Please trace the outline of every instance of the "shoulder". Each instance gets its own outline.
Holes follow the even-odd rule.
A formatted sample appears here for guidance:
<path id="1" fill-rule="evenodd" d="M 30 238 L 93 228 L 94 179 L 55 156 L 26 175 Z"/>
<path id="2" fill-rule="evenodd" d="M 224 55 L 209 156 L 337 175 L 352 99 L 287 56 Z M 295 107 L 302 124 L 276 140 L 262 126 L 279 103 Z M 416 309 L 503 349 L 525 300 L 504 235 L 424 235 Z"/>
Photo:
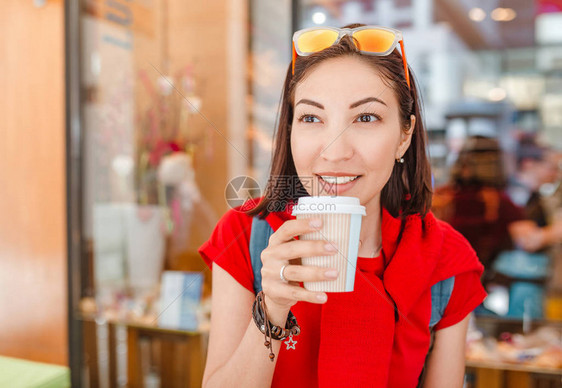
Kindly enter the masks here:
<path id="1" fill-rule="evenodd" d="M 198 251 L 205 262 L 212 270 L 213 263 L 218 265 L 227 272 L 243 286 L 253 292 L 253 273 L 251 265 L 249 250 L 249 244 L 253 217 L 247 213 L 243 205 L 228 210 L 218 221 L 209 239 L 199 247 Z"/>
<path id="2" fill-rule="evenodd" d="M 253 217 L 247 213 L 243 206 L 238 206 L 230 209 L 226 212 L 222 216 L 217 223 L 217 227 L 228 228 L 235 228 L 249 224 L 251 224 Z"/>
<path id="3" fill-rule="evenodd" d="M 432 230 L 433 233 L 437 233 L 441 235 L 443 240 L 443 244 L 442 249 L 454 249 L 469 253 L 474 251 L 467 239 L 447 222 L 437 218 L 432 212 L 428 212 L 428 214 L 424 217 L 423 222 L 424 228 Z"/>
<path id="4" fill-rule="evenodd" d="M 437 281 L 466 272 L 471 272 L 475 271 L 480 275 L 483 271 L 483 267 L 478 258 L 474 249 L 465 237 L 448 223 L 436 218 L 431 214 L 431 227 L 439 231 L 442 236 L 442 243 L 436 270 Z"/>
<path id="5" fill-rule="evenodd" d="M 510 197 L 506 192 L 502 191 L 500 193 L 500 206 L 502 210 L 510 216 L 510 218 L 519 220 L 525 218 L 524 211 L 522 207 L 514 203 Z"/>
<path id="6" fill-rule="evenodd" d="M 246 227 L 251 224 L 254 217 L 247 213 L 258 205 L 262 198 L 260 197 L 253 199 L 249 199 L 239 206 L 233 207 L 226 211 L 216 224 L 215 231 L 219 231 L 240 230 L 241 227 Z"/>
<path id="7" fill-rule="evenodd" d="M 209 240 L 218 243 L 223 242 L 227 243 L 233 239 L 239 239 L 246 240 L 250 236 L 252 220 L 253 217 L 249 215 L 239 207 L 228 209 L 217 222 Z"/>
<path id="8" fill-rule="evenodd" d="M 475 270 L 481 271 L 483 268 L 477 256 L 475 251 L 469 242 L 460 232 L 455 229 L 448 223 L 435 217 L 432 212 L 428 212 L 423 219 L 424 234 L 435 235 L 434 239 L 441 241 L 438 258 L 437 269 L 449 273 L 451 277 L 458 273 Z"/>
<path id="9" fill-rule="evenodd" d="M 225 256 L 229 257 L 238 256 L 245 256 L 248 249 L 248 243 L 250 238 L 252 222 L 253 217 L 246 213 L 243 205 L 227 210 L 217 222 L 213 231 L 206 242 L 200 246 L 198 250 L 209 266 L 214 262 L 219 263 L 223 261 Z"/>

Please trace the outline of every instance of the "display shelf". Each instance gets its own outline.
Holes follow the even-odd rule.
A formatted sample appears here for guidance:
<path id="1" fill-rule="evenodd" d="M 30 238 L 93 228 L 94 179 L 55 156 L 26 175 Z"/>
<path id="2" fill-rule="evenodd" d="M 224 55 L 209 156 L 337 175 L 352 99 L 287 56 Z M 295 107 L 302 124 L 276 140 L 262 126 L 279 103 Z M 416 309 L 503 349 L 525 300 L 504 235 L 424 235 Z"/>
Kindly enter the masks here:
<path id="1" fill-rule="evenodd" d="M 93 322 L 97 324 L 109 324 L 125 326 L 137 329 L 155 330 L 165 334 L 190 335 L 197 335 L 209 333 L 209 328 L 204 326 L 197 330 L 185 330 L 159 326 L 156 322 L 152 323 L 149 323 L 125 319 L 109 319 L 97 315 L 83 314 L 76 313 L 76 317 L 83 321 Z"/>
<path id="2" fill-rule="evenodd" d="M 208 340 L 208 328 L 194 331 L 176 329 L 159 326 L 155 323 L 140 322 L 123 319 L 108 319 L 95 314 L 76 314 L 77 318 L 81 320 L 85 339 L 84 349 L 87 369 L 94 373 L 89 374 L 88 381 L 89 386 L 100 386 L 102 380 L 106 380 L 110 388 L 117 387 L 122 379 L 126 376 L 128 386 L 135 387 L 147 386 L 149 379 L 158 379 L 162 386 L 171 387 L 199 386 L 202 380 Z M 102 370 L 106 371 L 106 378 L 100 378 L 98 373 Z M 122 352 L 123 347 L 127 348 L 126 352 Z M 151 365 L 149 369 L 145 367 Z"/>
<path id="3" fill-rule="evenodd" d="M 495 369 L 497 370 L 527 372 L 532 373 L 550 374 L 562 375 L 562 369 L 558 368 L 541 367 L 529 364 L 519 363 L 510 363 L 495 361 L 486 361 L 466 360 L 466 367 L 469 368 Z"/>
<path id="4" fill-rule="evenodd" d="M 495 316 L 475 315 L 475 321 L 477 325 L 480 323 L 492 323 L 498 325 L 518 325 L 523 326 L 524 320 L 520 318 L 511 318 L 507 317 Z M 525 322 L 530 322 L 534 326 L 540 327 L 541 326 L 558 327 L 562 329 L 562 320 L 538 319 L 530 319 Z"/>

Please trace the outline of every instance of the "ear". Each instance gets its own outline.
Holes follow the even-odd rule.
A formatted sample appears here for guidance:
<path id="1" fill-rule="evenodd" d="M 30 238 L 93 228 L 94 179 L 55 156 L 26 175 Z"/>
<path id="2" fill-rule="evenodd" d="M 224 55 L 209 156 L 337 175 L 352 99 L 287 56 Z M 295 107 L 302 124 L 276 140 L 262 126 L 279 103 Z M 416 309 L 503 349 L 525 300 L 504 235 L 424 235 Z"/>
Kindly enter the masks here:
<path id="1" fill-rule="evenodd" d="M 413 132 L 415 127 L 416 119 L 415 115 L 410 115 L 410 124 L 408 129 L 404 131 L 403 129 L 401 132 L 401 139 L 398 147 L 396 152 L 395 159 L 399 159 L 403 157 L 410 145 Z"/>

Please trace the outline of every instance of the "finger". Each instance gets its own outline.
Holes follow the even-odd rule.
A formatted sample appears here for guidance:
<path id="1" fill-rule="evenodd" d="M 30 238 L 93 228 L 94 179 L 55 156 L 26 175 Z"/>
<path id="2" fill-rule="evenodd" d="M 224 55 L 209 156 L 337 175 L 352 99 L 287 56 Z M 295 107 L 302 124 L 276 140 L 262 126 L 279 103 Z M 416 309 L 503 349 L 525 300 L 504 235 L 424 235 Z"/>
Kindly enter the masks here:
<path id="1" fill-rule="evenodd" d="M 283 273 L 284 277 L 289 281 L 300 282 L 309 282 L 322 281 L 333 280 L 337 279 L 338 273 L 337 269 L 331 268 L 325 268 L 314 266 L 289 265 L 284 268 Z"/>
<path id="2" fill-rule="evenodd" d="M 297 219 L 285 221 L 277 230 L 276 232 L 272 234 L 269 240 L 269 245 L 278 245 L 284 242 L 294 240 L 294 236 L 298 236 L 318 230 L 322 229 L 322 220 L 319 218 L 312 218 L 310 219 Z"/>
<path id="3" fill-rule="evenodd" d="M 338 253 L 338 246 L 335 242 L 323 240 L 310 240 L 306 241 L 300 240 L 293 240 L 295 241 L 286 242 L 280 245 L 268 247 L 266 258 L 268 259 L 281 260 L 289 260 L 306 257 L 333 255 Z"/>
<path id="4" fill-rule="evenodd" d="M 290 300 L 295 302 L 302 301 L 311 303 L 322 304 L 327 301 L 327 294 L 324 292 L 315 292 L 307 290 L 299 286 L 295 286 L 284 283 L 279 283 L 275 287 L 268 289 L 266 294 L 269 298 L 273 299 L 284 300 Z"/>

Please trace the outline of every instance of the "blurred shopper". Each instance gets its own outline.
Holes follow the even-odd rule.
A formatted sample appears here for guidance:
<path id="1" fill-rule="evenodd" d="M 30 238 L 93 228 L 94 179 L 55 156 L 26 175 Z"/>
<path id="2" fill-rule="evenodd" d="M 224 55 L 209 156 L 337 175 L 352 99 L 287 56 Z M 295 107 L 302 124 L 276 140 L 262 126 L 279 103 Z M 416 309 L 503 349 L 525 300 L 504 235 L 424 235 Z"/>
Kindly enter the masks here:
<path id="1" fill-rule="evenodd" d="M 467 139 L 451 172 L 451 184 L 436 190 L 433 203 L 435 215 L 448 222 L 457 230 L 466 237 L 476 251 L 478 256 L 488 270 L 491 266 L 492 262 L 501 251 L 512 249 L 518 242 L 535 233 L 538 229 L 534 223 L 526 220 L 524 210 L 512 202 L 505 191 L 507 181 L 503 164 L 503 154 L 496 139 L 479 136 L 474 136 Z"/>
<path id="2" fill-rule="evenodd" d="M 508 192 L 512 200 L 520 206 L 524 207 L 527 218 L 536 222 L 538 226 L 543 227 L 548 224 L 548 218 L 541 198 L 540 189 L 542 185 L 554 183 L 557 180 L 558 168 L 555 161 L 555 153 L 547 148 L 538 144 L 534 136 L 526 135 L 519 141 L 516 152 L 517 166 L 517 170 L 514 176 L 510 179 Z"/>
<path id="3" fill-rule="evenodd" d="M 518 159 L 519 170 L 512 183 L 511 192 L 513 197 L 525 202 L 527 214 L 544 226 L 533 233 L 529 233 L 522 237 L 519 242 L 521 246 L 530 251 L 540 251 L 547 254 L 550 258 L 550 268 L 546 291 L 545 310 L 545 316 L 554 319 L 562 319 L 562 153 L 540 146 L 532 139 L 523 139 L 519 146 Z"/>
<path id="4" fill-rule="evenodd" d="M 543 316 L 542 302 L 544 295 L 543 284 L 548 273 L 548 257 L 541 255 L 533 255 L 513 248 L 520 248 L 531 251 L 535 249 L 535 245 L 542 232 L 535 221 L 526 219 L 525 209 L 514 204 L 505 192 L 507 182 L 503 164 L 503 155 L 497 140 L 480 136 L 474 136 L 467 139 L 451 172 L 451 184 L 436 191 L 434 199 L 435 212 L 463 234 L 471 243 L 485 267 L 484 275 L 482 281 L 490 296 L 477 311 L 482 314 L 496 314 L 519 318 L 526 314 L 538 318 Z"/>
<path id="5" fill-rule="evenodd" d="M 549 164 L 549 168 L 552 174 L 547 177 L 548 186 L 544 191 L 542 198 L 541 204 L 546 216 L 546 226 L 541 229 L 540 237 L 537 240 L 537 244 L 536 249 L 539 249 L 560 244 L 562 243 L 562 152 L 553 150 L 550 150 L 547 155 L 547 161 Z M 551 182 L 553 177 L 555 179 Z"/>

